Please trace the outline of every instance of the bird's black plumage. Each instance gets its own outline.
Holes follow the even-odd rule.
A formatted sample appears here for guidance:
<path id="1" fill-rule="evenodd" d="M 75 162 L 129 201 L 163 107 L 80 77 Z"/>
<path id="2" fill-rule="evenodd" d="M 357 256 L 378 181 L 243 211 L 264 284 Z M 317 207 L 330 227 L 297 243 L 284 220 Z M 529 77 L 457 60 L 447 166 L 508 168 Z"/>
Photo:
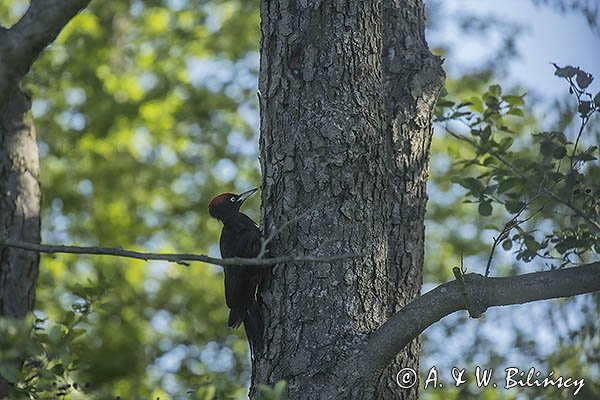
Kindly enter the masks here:
<path id="1" fill-rule="evenodd" d="M 231 309 L 228 325 L 237 328 L 243 321 L 250 304 L 254 299 L 260 276 L 260 267 L 246 266 L 233 266 L 224 266 L 225 282 L 225 293 L 227 306 Z M 259 254 L 261 245 L 261 237 L 260 232 L 252 220 L 243 213 L 238 213 L 237 217 L 224 224 L 220 239 L 220 251 L 223 258 L 241 257 L 246 258 L 254 258 Z"/>
<path id="2" fill-rule="evenodd" d="M 265 266 L 241 266 L 232 265 L 224 267 L 226 304 L 230 310 L 228 326 L 235 328 L 244 323 L 252 353 L 255 354 L 262 340 L 263 323 L 256 300 L 256 292 L 265 270 Z M 261 247 L 261 233 L 253 220 L 246 215 L 239 212 L 239 208 L 247 197 L 254 193 L 256 188 L 238 195 L 229 193 L 221 194 L 213 199 L 209 205 L 209 214 L 223 223 L 223 227 L 220 238 L 220 251 L 223 258 L 239 257 L 244 258 L 253 258 L 259 255 Z"/>

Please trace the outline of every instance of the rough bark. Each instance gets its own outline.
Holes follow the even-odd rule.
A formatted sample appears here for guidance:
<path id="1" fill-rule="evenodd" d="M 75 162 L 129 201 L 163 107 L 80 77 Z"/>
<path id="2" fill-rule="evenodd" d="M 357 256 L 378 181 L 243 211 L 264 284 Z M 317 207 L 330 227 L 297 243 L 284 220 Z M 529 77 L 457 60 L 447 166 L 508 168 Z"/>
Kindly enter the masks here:
<path id="1" fill-rule="evenodd" d="M 425 12 L 423 0 L 390 0 L 383 2 L 383 19 L 382 26 L 383 48 L 382 62 L 388 145 L 391 152 L 389 159 L 390 232 L 388 237 L 389 257 L 388 317 L 395 313 L 419 295 L 421 290 L 424 255 L 424 221 L 427 198 L 426 187 L 429 165 L 429 156 L 432 132 L 431 113 L 438 94 L 442 86 L 444 77 L 440 58 L 432 56 L 425 39 Z M 420 340 L 418 337 L 403 349 L 379 378 L 381 398 L 417 398 L 418 384 L 409 390 L 400 391 L 394 377 L 402 368 L 409 367 L 417 371 L 420 349 Z"/>
<path id="2" fill-rule="evenodd" d="M 41 194 L 39 180 L 39 169 L 38 154 L 35 131 L 29 114 L 30 104 L 29 99 L 19 90 L 15 90 L 0 113 L 0 194 L 0 228 L 1 234 L 11 238 L 39 243 L 40 239 L 40 210 Z M 39 253 L 6 247 L 0 249 L 0 316 L 20 318 L 33 309 L 38 272 Z M 7 386 L 0 378 L 0 397 L 6 394 Z"/>
<path id="3" fill-rule="evenodd" d="M 29 114 L 30 102 L 19 86 L 21 80 L 29 70 L 32 64 L 46 46 L 52 43 L 62 29 L 91 0 L 33 0 L 23 17 L 9 29 L 0 26 L 0 216 L 0 234 L 12 239 L 36 243 L 40 242 L 40 212 L 41 194 L 39 180 L 39 164 L 35 130 Z M 33 308 L 35 286 L 37 277 L 39 254 L 21 249 L 2 247 L 0 254 L 0 315 L 20 318 Z"/>
<path id="4" fill-rule="evenodd" d="M 442 80 L 439 64 L 429 53 L 423 38 L 424 21 L 421 2 L 387 4 L 383 14 L 381 1 L 265 1 L 261 5 L 262 25 L 260 89 L 261 97 L 261 160 L 263 172 L 263 223 L 266 233 L 302 212 L 312 210 L 307 216 L 286 228 L 272 245 L 271 254 L 364 252 L 365 259 L 321 265 L 287 263 L 274 267 L 272 279 L 262 290 L 266 324 L 264 354 L 259 354 L 254 366 L 254 382 L 272 385 L 282 379 L 287 381 L 289 398 L 398 398 L 399 392 L 390 386 L 396 373 L 360 371 L 349 375 L 339 367 L 359 351 L 366 336 L 385 322 L 390 315 L 420 292 L 423 255 L 423 217 L 425 206 L 425 184 L 431 126 L 431 109 Z M 398 360 L 415 366 L 419 350 L 416 342 Z M 399 29 L 392 40 L 381 39 L 384 32 Z M 381 16 L 391 9 L 401 22 Z M 430 70 L 424 75 L 420 63 L 425 63 Z"/>

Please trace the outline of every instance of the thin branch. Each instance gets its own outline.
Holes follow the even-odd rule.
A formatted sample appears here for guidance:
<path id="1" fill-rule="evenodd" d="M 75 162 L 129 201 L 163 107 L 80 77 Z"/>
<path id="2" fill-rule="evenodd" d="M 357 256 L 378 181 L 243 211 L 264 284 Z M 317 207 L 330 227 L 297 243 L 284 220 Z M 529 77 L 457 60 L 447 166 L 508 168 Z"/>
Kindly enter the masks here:
<path id="1" fill-rule="evenodd" d="M 127 250 L 120 247 L 88 247 L 40 244 L 22 241 L 7 238 L 0 241 L 0 247 L 9 247 L 49 254 L 61 253 L 68 254 L 105 255 L 142 260 L 145 261 L 154 260 L 158 260 L 176 263 L 182 265 L 189 265 L 189 262 L 194 261 L 223 266 L 237 265 L 242 266 L 265 266 L 288 262 L 303 262 L 326 263 L 363 257 L 365 255 L 358 253 L 347 253 L 329 256 L 318 257 L 311 255 L 288 255 L 271 258 L 230 258 L 222 259 L 210 257 L 205 255 L 178 253 L 149 253 Z"/>
<path id="2" fill-rule="evenodd" d="M 591 112 L 586 115 L 581 114 L 580 116 L 581 122 L 570 159 L 571 170 L 575 170 L 575 159 L 578 146 L 580 139 L 590 117 L 596 110 L 592 109 Z M 567 78 L 571 89 L 576 96 L 578 105 L 581 105 L 582 101 L 582 96 L 586 93 L 589 98 L 591 102 L 592 100 L 591 94 L 587 93 L 583 90 L 580 90 L 571 77 Z M 558 67 L 555 63 L 555 67 L 559 68 Z"/>
<path id="3" fill-rule="evenodd" d="M 488 278 L 491 266 L 491 265 L 495 251 L 499 243 L 508 237 L 509 234 L 512 229 L 530 220 L 538 213 L 544 208 L 542 206 L 537 212 L 522 220 L 518 220 L 518 218 L 528 207 L 536 198 L 542 195 L 542 193 L 537 193 L 533 198 L 526 202 L 514 217 L 505 224 L 502 230 L 498 236 L 492 239 L 494 239 L 487 262 L 484 276 Z"/>
<path id="4" fill-rule="evenodd" d="M 464 303 L 469 314 L 473 318 L 479 318 L 484 311 L 485 313 L 485 308 L 481 309 L 475 306 L 470 296 L 464 276 L 464 271 L 461 265 L 461 268 L 455 267 L 452 270 L 457 282 L 458 282 L 464 301 Z M 462 264 L 462 258 L 461 261 Z"/>
<path id="5" fill-rule="evenodd" d="M 576 153 L 580 139 L 584 130 L 588 120 L 590 120 L 586 117 L 582 117 L 580 126 L 576 139 L 570 159 L 570 162 L 571 170 L 575 170 L 575 161 Z"/>
<path id="6" fill-rule="evenodd" d="M 473 307 L 483 310 L 495 306 L 511 305 L 571 296 L 600 291 L 600 261 L 575 267 L 532 273 L 510 277 L 498 278 L 486 278 L 479 274 L 464 274 L 465 287 Z M 444 317 L 457 311 L 466 309 L 465 299 L 461 285 L 455 280 L 439 286 L 408 304 L 368 337 L 367 341 L 357 354 L 359 358 L 351 360 L 353 370 L 362 372 L 369 371 L 374 373 L 386 367 L 402 349 L 427 328 Z"/>

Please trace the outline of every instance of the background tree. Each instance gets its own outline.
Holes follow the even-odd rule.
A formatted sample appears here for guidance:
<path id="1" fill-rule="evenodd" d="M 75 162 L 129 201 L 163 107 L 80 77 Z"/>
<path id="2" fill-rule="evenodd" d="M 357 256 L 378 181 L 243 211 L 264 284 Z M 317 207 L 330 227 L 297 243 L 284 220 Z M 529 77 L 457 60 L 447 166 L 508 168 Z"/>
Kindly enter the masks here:
<path id="1" fill-rule="evenodd" d="M 0 192 L 2 196 L 0 203 L 0 231 L 2 235 L 26 241 L 40 242 L 40 207 L 41 195 L 39 181 L 39 165 L 35 130 L 28 114 L 30 106 L 29 99 L 20 88 L 21 80 L 43 48 L 53 41 L 66 22 L 85 5 L 88 1 L 74 1 L 69 4 L 60 2 L 55 7 L 51 7 L 45 12 L 46 21 L 40 21 L 36 15 L 42 7 L 40 2 L 35 2 L 19 22 L 9 29 L 5 29 L 0 24 Z M 16 249 L 3 248 L 0 259 L 0 316 L 21 319 L 33 309 L 38 273 L 39 254 Z M 0 395 L 6 394 L 8 390 L 7 376 L 14 378 L 21 361 L 20 357 L 16 357 L 0 365 Z"/>
<path id="2" fill-rule="evenodd" d="M 257 21 L 258 9 L 246 2 L 204 5 L 190 4 L 176 11 L 162 4 L 122 3 L 106 7 L 94 3 L 67 27 L 58 40 L 36 64 L 37 69 L 29 75 L 34 114 L 39 126 L 44 192 L 44 241 L 118 245 L 168 251 L 176 243 L 179 250 L 206 251 L 218 236 L 219 224 L 207 222 L 206 205 L 218 187 L 226 189 L 239 167 L 236 184 L 245 187 L 256 184 L 258 175 L 251 155 L 257 151 L 245 141 L 252 136 L 250 111 L 256 101 L 253 58 L 243 56 L 258 44 L 258 29 L 240 41 L 238 31 L 253 32 L 244 26 Z M 149 266 L 110 259 L 101 260 L 62 256 L 44 258 L 37 299 L 40 335 L 54 332 L 53 341 L 42 345 L 61 348 L 47 359 L 39 347 L 16 346 L 9 325 L 3 349 L 27 348 L 42 362 L 44 377 L 36 364 L 22 371 L 34 393 L 56 393 L 52 383 L 72 384 L 68 369 L 80 365 L 76 383 L 88 385 L 85 393 L 101 396 L 119 395 L 126 397 L 186 392 L 193 387 L 220 395 L 245 392 L 246 345 L 241 332 L 227 330 L 221 280 L 217 269 L 195 268 L 184 271 L 164 265 Z M 2 2 L 6 26 L 13 26 L 27 6 L 26 2 Z M 217 65 L 226 70 L 236 66 L 235 74 L 215 75 Z M 75 339 L 69 333 L 74 327 L 91 333 Z M 203 68 L 212 74 L 207 81 Z"/>
<path id="3" fill-rule="evenodd" d="M 44 191 L 44 242 L 115 245 L 150 250 L 208 251 L 213 254 L 219 227 L 208 222 L 204 207 L 216 191 L 247 189 L 258 180 L 252 136 L 257 131 L 254 52 L 258 42 L 258 5 L 248 3 L 132 2 L 95 5 L 79 15 L 38 63 L 29 78 L 34 113 L 39 127 Z M 126 397 L 180 395 L 207 396 L 245 396 L 244 383 L 248 376 L 244 341 L 225 329 L 223 298 L 218 270 L 152 264 L 149 268 L 134 261 L 61 256 L 43 258 L 38 296 L 38 328 L 31 337 L 15 334 L 14 324 L 3 325 L 3 349 L 27 349 L 32 360 L 13 380 L 27 382 L 23 389 L 35 394 L 56 393 L 52 383 L 78 384 L 77 389 L 62 387 L 73 394 Z M 300 48 L 289 66 L 279 65 L 283 71 L 299 71 L 301 76 L 289 79 L 293 88 L 310 84 L 310 61 L 300 56 L 320 52 L 322 47 Z M 453 87 L 483 93 L 491 72 L 459 81 Z M 18 1 L 2 5 L 9 19 L 3 24 L 10 27 L 27 5 Z M 380 78 L 363 83 L 375 87 L 381 82 L 398 83 L 384 78 L 386 70 L 395 66 L 382 61 Z M 314 219 L 315 215 L 284 233 L 281 239 L 288 240 Z M 395 101 L 391 95 L 380 104 L 376 121 L 387 120 L 385 106 Z M 443 278 L 431 282 L 446 282 L 449 268 L 429 269 Z M 489 250 L 484 241 L 472 240 L 473 248 Z M 282 216 L 265 214 L 276 226 Z M 295 166 L 285 157 L 284 173 Z M 386 208 L 394 204 L 384 196 L 380 202 Z M 304 46 L 312 35 L 294 40 Z M 395 47 L 390 41 L 371 48 Z M 383 215 L 383 207 L 366 210 Z M 399 115 L 412 115 L 400 105 Z M 320 281 L 318 267 L 309 267 Z M 337 250 L 329 243 L 320 250 Z M 373 152 L 385 143 L 373 143 Z M 352 335 L 352 328 L 344 328 L 345 333 Z M 271 205 L 280 197 L 269 197 Z M 397 300 L 389 299 L 390 310 Z M 468 210 L 458 215 L 473 216 Z M 386 244 L 387 252 L 397 250 Z M 2 351 L 4 362 L 9 352 Z M 419 12 L 413 16 L 422 22 Z M 372 67 L 364 75 L 371 77 Z M 336 58 L 331 63 L 344 64 Z"/>

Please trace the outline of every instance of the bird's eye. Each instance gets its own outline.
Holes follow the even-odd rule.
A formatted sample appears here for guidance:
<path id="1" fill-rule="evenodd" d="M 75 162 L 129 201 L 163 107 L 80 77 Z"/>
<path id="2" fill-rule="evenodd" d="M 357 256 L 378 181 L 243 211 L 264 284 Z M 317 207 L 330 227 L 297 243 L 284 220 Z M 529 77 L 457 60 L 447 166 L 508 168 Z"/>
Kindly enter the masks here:
<path id="1" fill-rule="evenodd" d="M 236 202 L 237 199 L 235 197 L 231 197 L 230 200 L 232 202 Z"/>

